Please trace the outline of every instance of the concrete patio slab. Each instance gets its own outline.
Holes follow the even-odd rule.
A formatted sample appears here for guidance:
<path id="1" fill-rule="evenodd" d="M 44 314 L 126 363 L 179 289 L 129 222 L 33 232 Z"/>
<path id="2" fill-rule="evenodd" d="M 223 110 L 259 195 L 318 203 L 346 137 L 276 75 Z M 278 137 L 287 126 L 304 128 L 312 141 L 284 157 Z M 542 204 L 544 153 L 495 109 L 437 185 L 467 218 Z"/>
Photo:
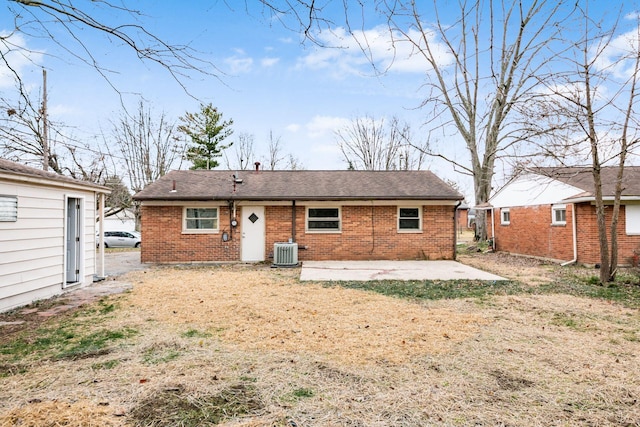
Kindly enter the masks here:
<path id="1" fill-rule="evenodd" d="M 358 281 L 381 280 L 480 280 L 495 281 L 508 279 L 453 261 L 304 261 L 302 265 L 300 281 Z"/>

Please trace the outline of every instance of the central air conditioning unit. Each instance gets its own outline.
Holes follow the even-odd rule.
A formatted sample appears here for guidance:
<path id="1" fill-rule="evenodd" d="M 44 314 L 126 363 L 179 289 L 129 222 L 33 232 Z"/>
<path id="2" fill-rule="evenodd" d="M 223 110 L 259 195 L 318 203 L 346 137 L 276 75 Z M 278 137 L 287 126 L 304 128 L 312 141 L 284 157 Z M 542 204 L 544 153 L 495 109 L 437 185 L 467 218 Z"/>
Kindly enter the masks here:
<path id="1" fill-rule="evenodd" d="M 274 266 L 292 267 L 298 265 L 298 243 L 274 243 Z"/>

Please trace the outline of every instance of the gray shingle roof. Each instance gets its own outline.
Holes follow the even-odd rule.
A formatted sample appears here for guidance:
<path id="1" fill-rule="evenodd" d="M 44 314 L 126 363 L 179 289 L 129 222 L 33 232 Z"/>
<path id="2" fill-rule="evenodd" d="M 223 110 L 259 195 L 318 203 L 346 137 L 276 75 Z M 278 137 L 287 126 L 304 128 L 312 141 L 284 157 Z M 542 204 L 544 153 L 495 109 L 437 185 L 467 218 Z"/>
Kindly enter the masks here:
<path id="1" fill-rule="evenodd" d="M 87 187 L 104 192 L 111 192 L 108 187 L 101 186 L 91 182 L 78 180 L 52 172 L 48 172 L 43 170 L 37 169 L 21 164 L 4 159 L 0 159 L 0 173 L 2 172 L 9 173 L 16 176 L 27 178 L 33 178 L 45 180 L 54 185 L 60 185 L 69 184 L 79 186 Z"/>
<path id="2" fill-rule="evenodd" d="M 532 169 L 532 172 L 549 177 L 583 190 L 584 194 L 578 194 L 575 196 L 590 197 L 594 196 L 594 182 L 591 167 L 544 167 Z M 623 185 L 623 196 L 640 196 L 640 167 L 636 166 L 628 166 L 624 168 Z M 618 167 L 605 167 L 601 168 L 602 188 L 604 197 L 614 197 L 615 185 L 617 179 Z"/>
<path id="3" fill-rule="evenodd" d="M 208 170 L 180 170 L 170 172 L 135 195 L 134 199 L 142 201 L 149 200 L 186 200 L 195 201 L 218 200 L 375 200 L 462 200 L 463 196 L 429 171 L 253 171 L 240 171 L 238 175 L 242 182 L 234 185 L 234 171 Z"/>

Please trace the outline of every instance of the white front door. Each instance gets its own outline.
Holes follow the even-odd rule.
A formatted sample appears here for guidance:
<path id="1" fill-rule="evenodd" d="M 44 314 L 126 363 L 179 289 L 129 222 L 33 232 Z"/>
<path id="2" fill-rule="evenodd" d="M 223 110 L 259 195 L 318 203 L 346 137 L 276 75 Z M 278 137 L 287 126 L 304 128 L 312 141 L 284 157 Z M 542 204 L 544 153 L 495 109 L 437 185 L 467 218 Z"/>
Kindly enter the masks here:
<path id="1" fill-rule="evenodd" d="M 265 260 L 265 221 L 264 206 L 244 206 L 241 208 L 242 216 L 241 225 L 242 229 L 241 252 L 241 259 L 245 262 L 259 262 Z"/>

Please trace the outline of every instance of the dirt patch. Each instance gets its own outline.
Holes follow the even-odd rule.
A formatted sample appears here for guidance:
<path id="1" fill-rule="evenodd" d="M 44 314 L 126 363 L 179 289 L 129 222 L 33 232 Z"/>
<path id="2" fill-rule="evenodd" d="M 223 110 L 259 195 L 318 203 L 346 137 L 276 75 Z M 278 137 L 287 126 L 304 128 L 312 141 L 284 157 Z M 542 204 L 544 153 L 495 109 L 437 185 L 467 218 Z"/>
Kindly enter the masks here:
<path id="1" fill-rule="evenodd" d="M 532 258 L 512 255 L 504 253 L 474 254 L 464 254 L 458 254 L 458 259 L 461 263 L 475 267 L 513 280 L 517 280 L 532 286 L 539 284 L 551 282 L 557 275 L 557 271 L 560 266 L 556 263 Z"/>

